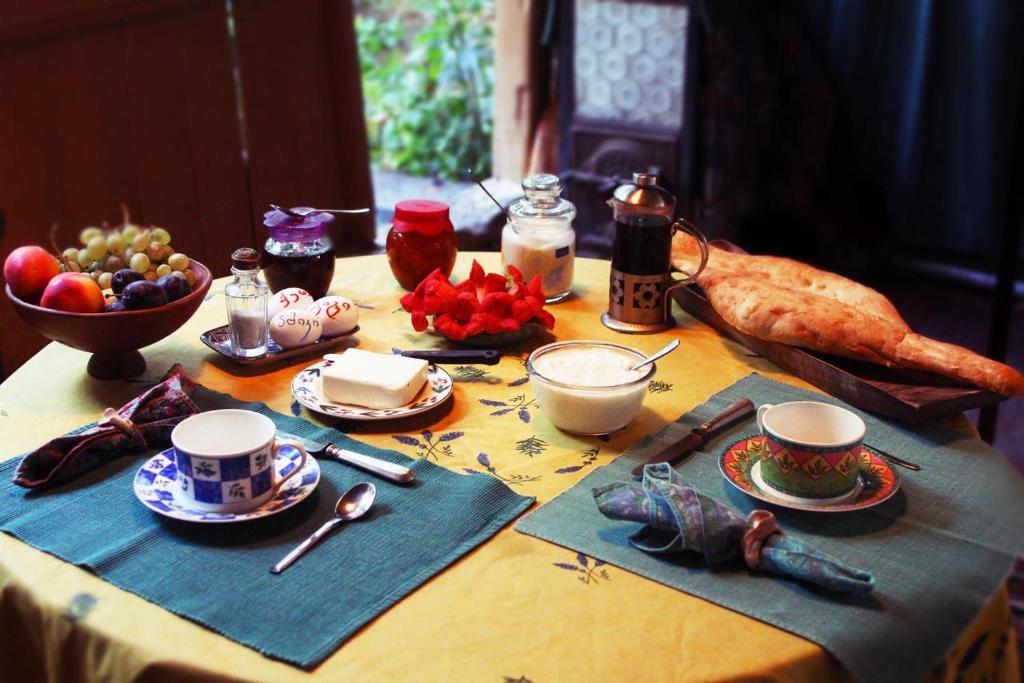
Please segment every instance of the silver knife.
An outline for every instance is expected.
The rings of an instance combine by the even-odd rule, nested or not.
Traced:
[[[472,364],[495,365],[500,362],[502,355],[500,351],[491,349],[430,350],[401,350],[396,348],[392,350],[397,355],[425,360],[434,364]]]
[[[305,447],[309,455],[320,458],[324,458],[344,463],[397,483],[407,484],[415,480],[415,473],[409,468],[378,458],[358,453],[350,450],[339,448],[331,444],[326,444],[278,430],[278,434],[284,438],[298,441]]]

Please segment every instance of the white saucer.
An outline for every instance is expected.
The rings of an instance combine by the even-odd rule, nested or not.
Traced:
[[[453,381],[449,373],[439,366],[433,365],[428,366],[427,384],[410,404],[392,409],[374,409],[332,401],[324,395],[322,387],[321,371],[334,361],[322,360],[297,373],[292,383],[292,395],[303,406],[315,412],[330,416],[356,420],[375,421],[401,418],[426,412],[443,402],[451,396],[453,389]]]
[[[172,447],[149,459],[136,474],[133,484],[135,495],[147,508],[167,517],[185,521],[207,523],[224,523],[244,521],[270,516],[296,505],[310,495],[318,484],[320,477],[320,468],[315,458],[309,456],[300,473],[285,482],[274,496],[256,508],[234,513],[208,512],[188,507],[187,502],[177,496],[177,468]],[[301,460],[301,455],[296,449],[288,447],[280,450],[274,462],[277,477],[284,477],[295,468]]]
[[[839,496],[828,498],[813,498],[797,496],[785,493],[776,489],[763,479],[761,472],[761,465],[763,461],[759,460],[752,465],[750,472],[750,479],[756,487],[776,500],[771,502],[779,501],[796,505],[818,507],[827,507],[842,504],[859,497],[864,487],[863,478],[858,475],[853,489],[849,492]]]

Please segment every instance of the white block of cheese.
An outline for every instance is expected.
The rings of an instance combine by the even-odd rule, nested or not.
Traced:
[[[427,381],[427,361],[392,354],[376,353],[355,349],[347,349],[343,354],[328,354],[324,358],[334,361],[321,372],[323,393],[331,401],[377,409],[397,408],[410,403],[416,396]]]

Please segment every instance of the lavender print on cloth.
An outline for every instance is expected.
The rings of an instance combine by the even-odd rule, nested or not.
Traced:
[[[748,518],[743,518],[719,502],[686,485],[681,475],[666,462],[644,467],[642,483],[629,482],[615,483],[593,489],[594,498],[600,512],[610,519],[643,523],[644,527],[630,536],[629,541],[635,547],[646,552],[664,554],[699,553],[710,566],[742,558],[750,567],[774,574],[796,578],[834,592],[867,593],[874,589],[875,580],[871,574],[844,565],[837,560],[795,539],[786,536],[779,530],[771,513],[763,510],[754,510]]]

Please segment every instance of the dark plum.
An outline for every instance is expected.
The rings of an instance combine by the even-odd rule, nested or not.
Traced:
[[[168,303],[167,293],[155,283],[144,280],[129,283],[123,289],[121,300],[127,310],[137,310],[157,307]]]
[[[124,303],[119,299],[114,299],[105,305],[104,312],[118,312],[126,310]]]
[[[191,292],[191,287],[185,277],[179,273],[173,273],[159,278],[155,283],[165,291],[169,302],[173,302],[186,296]]]
[[[143,274],[128,268],[116,271],[113,275],[111,283],[111,288],[114,294],[121,294],[126,286],[130,283],[140,281],[145,279]]]

